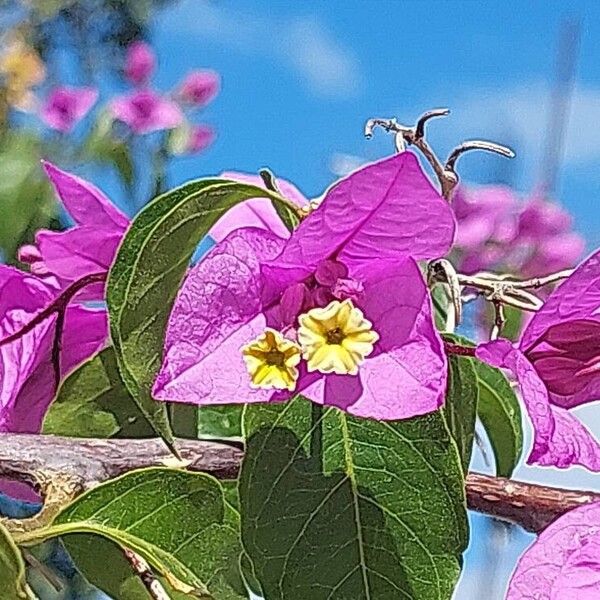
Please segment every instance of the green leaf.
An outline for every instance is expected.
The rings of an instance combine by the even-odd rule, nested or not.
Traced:
[[[235,405],[208,406],[200,407],[198,413],[198,432],[200,437],[231,438],[242,438],[241,425],[243,408],[243,404]]]
[[[25,565],[20,552],[10,534],[1,523],[0,526],[0,597],[4,600],[29,600],[35,597],[26,583],[25,574]]]
[[[62,538],[65,545],[78,570],[84,574],[87,581],[104,592],[113,600],[152,600],[145,586],[135,572],[119,546],[108,539],[96,535],[82,534],[71,534]],[[189,600],[190,596],[173,590],[163,578],[157,578],[166,590],[171,600]]]
[[[19,537],[19,544],[35,544],[45,539],[72,534],[96,534],[132,550],[141,556],[176,589],[219,600],[232,600],[241,598],[229,582],[238,574],[238,558],[240,553],[238,516],[224,501],[222,488],[217,480],[205,474],[158,467],[134,471],[98,486],[83,494],[61,512],[49,528],[24,534]]]
[[[479,390],[478,415],[485,429],[494,453],[497,476],[510,477],[521,456],[523,447],[523,434],[521,408],[517,397],[505,375],[499,370],[477,360],[474,364]]]
[[[151,389],[161,362],[164,333],[174,299],[198,243],[208,232],[214,223],[231,208],[243,201],[255,197],[280,198],[276,195],[258,187],[220,179],[210,179],[191,182],[157,197],[138,214],[131,225],[121,245],[109,276],[107,295],[111,334],[121,374],[127,388],[157,432],[173,450],[173,435],[169,424],[165,405],[154,401],[151,396]]]
[[[470,357],[458,356],[449,356],[448,365],[448,381],[445,404],[442,410],[451,433],[458,448],[464,473],[467,473],[472,453],[475,431],[479,390],[475,367],[476,360]],[[443,337],[455,343],[472,346],[473,342],[460,336],[447,334]]]
[[[255,405],[245,407],[244,427],[248,442],[240,477],[240,493],[243,543],[267,598],[271,600],[315,600],[425,598],[433,600],[449,600],[460,574],[461,556],[467,544],[467,526],[463,476],[458,453],[440,412],[405,421],[385,422],[353,418],[335,408],[324,408],[320,423],[323,433],[323,473],[313,458],[307,457],[307,445],[311,435],[311,404],[301,398],[285,404]]]
[[[43,425],[43,432],[49,434],[88,437],[150,437],[154,431],[126,389],[120,377],[113,348],[108,347],[80,366],[62,383],[57,396],[46,415]]]
[[[116,544],[108,539],[96,535],[84,534],[72,534],[62,537],[64,544],[79,570],[91,584],[99,588],[114,600],[150,600],[149,594],[125,557],[121,548]]]

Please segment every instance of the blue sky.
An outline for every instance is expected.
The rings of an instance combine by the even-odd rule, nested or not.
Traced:
[[[307,194],[316,195],[332,181],[331,165],[338,168],[341,154],[370,159],[391,152],[391,142],[381,135],[369,142],[362,137],[363,122],[370,116],[394,116],[409,123],[424,109],[448,105],[454,114],[430,127],[430,138],[442,155],[466,137],[485,137],[512,144],[519,154],[508,166],[499,158],[470,156],[461,161],[460,170],[466,180],[481,182],[494,180],[499,170],[524,192],[539,183],[550,87],[555,67],[555,50],[561,23],[568,18],[581,19],[582,33],[576,83],[557,197],[575,214],[577,227],[593,245],[600,243],[600,215],[595,207],[600,190],[600,134],[594,126],[600,119],[600,2],[586,1],[477,2],[473,1],[309,1],[247,0],[243,2],[184,0],[160,14],[153,31],[162,64],[157,84],[169,88],[192,66],[213,68],[223,74],[223,92],[205,116],[218,127],[220,139],[205,155],[179,161],[172,172],[176,181],[228,169],[255,171],[264,165],[295,181]]]
[[[539,185],[542,171],[542,150],[547,136],[548,105],[560,26],[568,18],[581,22],[581,40],[574,91],[556,197],[574,214],[577,229],[585,235],[590,249],[600,244],[600,78],[600,2],[541,0],[491,2],[461,1],[355,1],[342,0],[290,2],[274,0],[218,1],[184,0],[160,14],[153,31],[161,62],[158,87],[169,88],[192,67],[210,67],[222,73],[224,90],[204,116],[219,129],[219,137],[213,148],[200,156],[178,161],[171,170],[174,182],[231,169],[253,172],[265,166],[296,183],[307,195],[318,195],[333,179],[332,170],[339,170],[355,159],[372,159],[392,152],[392,141],[382,134],[367,142],[361,133],[366,119],[373,116],[395,117],[409,124],[422,112],[433,107],[450,107],[453,115],[430,126],[429,139],[442,156],[463,139],[480,137],[510,144],[518,153],[511,163],[495,157],[470,155],[462,159],[458,169],[465,180],[483,183],[502,177],[524,193]],[[501,534],[491,535],[485,520],[475,517],[475,543],[467,557],[467,574],[457,595],[462,599],[479,597],[482,584],[491,600],[499,596],[518,554],[532,538],[516,531],[508,543]],[[516,472],[519,478],[580,487],[599,487],[597,478],[579,468],[566,471],[521,468]],[[497,590],[481,567],[485,554],[496,557]],[[591,415],[598,407],[588,407],[581,412],[596,434],[600,434],[600,423]]]

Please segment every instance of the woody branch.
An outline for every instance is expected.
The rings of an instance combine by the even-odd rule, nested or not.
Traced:
[[[22,434],[2,434],[0,438],[0,476],[25,481],[43,489],[43,482],[53,477],[68,477],[80,493],[98,484],[135,469],[166,464],[173,457],[159,439],[94,439]],[[569,490],[526,483],[478,473],[469,473],[466,482],[467,505],[472,510],[515,523],[532,532],[539,532],[562,514],[578,506],[600,500],[600,494],[586,491]],[[214,442],[183,439],[176,441],[182,458],[189,463],[187,468],[192,471],[206,472],[223,479],[231,479],[237,476],[243,455],[241,447]]]

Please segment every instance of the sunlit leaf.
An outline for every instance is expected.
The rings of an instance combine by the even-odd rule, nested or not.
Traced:
[[[9,532],[0,523],[0,597],[4,600],[30,600],[35,598],[28,586],[25,579],[25,565],[20,552],[13,540]]]
[[[511,476],[521,456],[523,447],[523,433],[521,409],[519,401],[506,376],[499,370],[477,360],[474,364],[479,392],[478,415],[485,429],[494,453],[497,475],[507,477]]]
[[[447,424],[459,450],[462,465],[465,473],[467,472],[471,457],[474,439],[478,399],[478,385],[474,363],[476,359],[460,356],[450,356],[448,362],[448,381],[446,397],[443,411]],[[470,344],[467,339],[456,336],[444,336],[457,343]]]
[[[324,600],[393,598],[449,600],[460,574],[461,556],[468,542],[463,475],[458,454],[441,412],[396,423],[353,418],[335,408],[324,408],[321,423],[323,434],[323,473],[316,458],[308,456],[308,441],[311,435],[311,404],[302,398],[285,404],[253,405],[246,407],[244,422],[248,443],[240,478],[240,493],[243,544],[268,600]]]
[[[238,577],[238,559],[240,551],[237,513],[225,503],[221,486],[213,477],[203,474],[157,467],[134,471],[96,487],[82,495],[62,511],[48,529],[22,534],[18,540],[20,544],[35,544],[47,538],[75,534],[93,534],[101,536],[140,555],[178,591],[191,590],[197,595],[220,600],[233,600],[241,597],[229,583]],[[122,578],[115,581],[114,586],[123,584]]]
[[[120,371],[126,386],[159,435],[172,447],[173,437],[164,404],[153,401],[150,391],[161,361],[165,328],[174,299],[198,243],[208,232],[212,225],[231,208],[242,201],[255,197],[278,197],[261,188],[220,179],[192,181],[158,197],[142,210],[133,222],[121,245],[109,277],[107,296],[111,332]]]

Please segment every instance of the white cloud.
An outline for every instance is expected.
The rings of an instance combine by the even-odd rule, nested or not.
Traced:
[[[453,114],[454,121],[467,124],[470,134],[481,136],[498,136],[505,132],[519,142],[521,158],[539,165],[547,136],[550,91],[548,84],[534,83],[512,88],[500,88],[474,90],[464,97],[455,99]],[[596,125],[600,120],[600,88],[579,87],[574,91],[569,112],[564,149],[564,162],[570,164],[583,164],[600,159],[600,133]]]
[[[360,80],[358,62],[348,49],[342,46],[320,22],[311,18],[301,18],[287,24],[284,29],[281,48],[282,56],[286,56],[291,65],[302,75],[313,90],[318,94],[334,97],[340,97],[356,94]]]
[[[176,32],[184,32],[186,36],[202,37],[242,53],[269,57],[297,73],[312,92],[321,97],[332,98],[341,98],[355,95],[359,90],[362,77],[359,63],[353,52],[336,39],[321,21],[312,17],[301,17],[285,19],[228,9],[217,3],[190,0],[169,11],[162,24]]]

